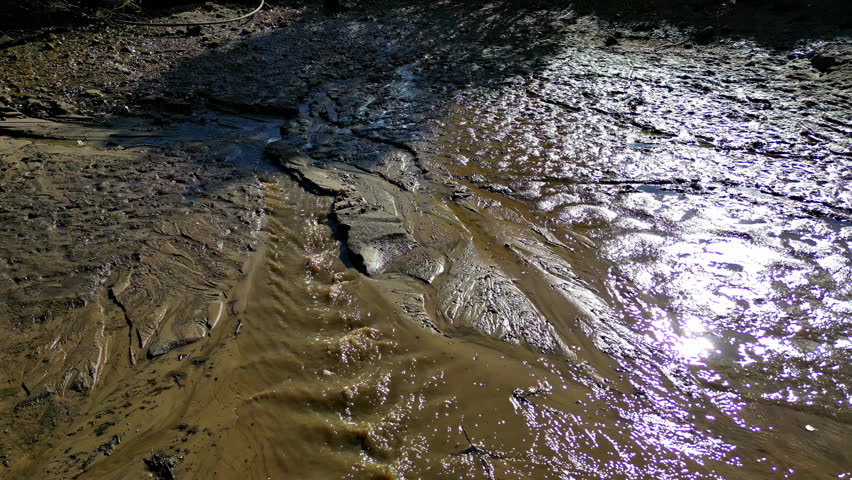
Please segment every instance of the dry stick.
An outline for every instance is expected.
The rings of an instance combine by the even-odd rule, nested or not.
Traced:
[[[137,26],[160,27],[180,27],[195,26],[216,25],[236,22],[253,16],[259,12],[265,5],[265,0],[261,0],[260,5],[252,11],[239,17],[225,20],[204,22],[182,23],[153,23],[118,20],[114,19],[109,21],[122,24]]]
[[[496,480],[493,467],[487,458],[501,458],[503,457],[488,451],[478,445],[474,444],[470,438],[463,425],[459,425],[464,435],[470,446],[467,449],[455,455],[463,455],[470,454],[477,455],[483,468],[488,476],[489,480]]]
[[[454,455],[462,456],[460,455],[476,455],[482,457],[492,458],[497,459],[503,459],[504,455],[487,450],[478,444],[474,444],[469,436],[466,431],[463,425],[459,425],[464,435],[470,446],[466,449]]]
[[[463,434],[468,442],[470,447],[475,447],[475,444],[472,442],[463,425],[460,425]]]

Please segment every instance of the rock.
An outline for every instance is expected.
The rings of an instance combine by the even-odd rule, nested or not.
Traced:
[[[7,46],[11,46],[15,41],[13,38],[8,35],[3,34],[5,35],[0,36],[0,48],[6,47]]]
[[[186,30],[187,37],[188,36],[201,36],[202,34],[202,27],[198,25],[192,25],[194,26],[189,26]]]
[[[211,2],[207,2],[203,4],[202,8],[206,11],[211,12],[218,9],[218,7],[215,3]]]
[[[104,94],[100,91],[96,89],[88,89],[83,92],[85,96],[93,98],[102,98]]]
[[[606,46],[613,46],[618,44],[619,43],[618,39],[614,36],[609,36],[605,39],[604,44]]]

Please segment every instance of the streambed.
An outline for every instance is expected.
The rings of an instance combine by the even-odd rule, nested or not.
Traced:
[[[12,118],[4,123],[3,238],[7,346],[3,351],[5,432],[0,443],[12,474],[22,478],[124,478],[149,471],[152,451],[174,459],[167,470],[179,478],[787,478],[842,477],[850,471],[849,337],[851,268],[849,63],[817,71],[804,53],[776,51],[753,40],[722,38],[708,46],[694,45],[680,28],[638,25],[611,42],[612,24],[567,9],[523,10],[500,4],[481,7],[413,4],[328,17],[307,15],[285,28],[186,60],[165,76],[161,94],[189,99],[193,115],[111,119],[98,127]],[[836,39],[832,48],[848,48],[848,40]]]

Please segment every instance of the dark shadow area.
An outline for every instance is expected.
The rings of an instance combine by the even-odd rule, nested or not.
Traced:
[[[141,19],[160,16],[177,14],[192,9],[204,7],[209,10],[219,6],[225,6],[237,9],[251,10],[257,6],[260,0],[233,1],[212,3],[192,0],[38,0],[29,2],[20,0],[12,0],[5,3],[0,13],[0,32],[5,31],[17,33],[16,37],[24,40],[32,39],[26,34],[36,32],[42,29],[63,30],[76,26],[106,22],[114,18],[125,19],[136,17]]]
[[[492,4],[473,2],[409,2],[403,5],[377,1],[340,15],[328,15],[320,4],[308,10],[300,21],[261,37],[257,37],[183,62],[166,75],[165,86],[157,95],[201,99],[207,107],[231,113],[261,113],[280,116],[284,120],[317,113],[331,129],[350,128],[352,145],[341,145],[325,154],[314,149],[310,155],[317,160],[349,148],[357,151],[364,142],[404,146],[415,140],[428,120],[440,118],[445,104],[460,89],[501,85],[506,79],[535,75],[565,40],[565,28],[576,22],[576,15],[557,2],[532,4],[511,1]],[[316,145],[335,132],[315,130],[292,140],[296,144]],[[282,128],[285,139],[300,129],[296,125]]]
[[[482,88],[486,90],[536,75],[560,49],[566,30],[577,22],[571,11],[560,4],[505,2],[490,4],[475,2],[408,2],[402,5],[378,1],[332,16],[319,2],[307,8],[301,19],[282,29],[186,61],[168,73],[157,97],[184,98],[199,106],[235,114],[263,114],[282,118],[281,138],[290,148],[320,162],[341,162],[362,171],[375,173],[403,187],[410,172],[397,172],[407,156],[418,162],[416,143],[433,126],[432,122],[443,118],[457,91]],[[364,271],[364,260],[347,248],[345,226],[336,224],[333,214],[330,225],[342,243],[341,260]]]
[[[694,41],[699,44],[709,43],[723,36],[733,35],[752,39],[771,47],[790,48],[800,39],[831,39],[841,34],[848,34],[852,19],[852,3],[838,0],[817,0],[813,1],[793,0],[774,1],[770,0],[743,1],[731,0],[643,0],[635,1],[613,0],[578,0],[571,2],[579,15],[591,14],[618,24],[634,25],[639,24],[649,29],[664,23],[692,30]]]
[[[842,35],[847,37],[852,30],[852,2],[840,0],[664,0],[538,0],[530,2],[514,2],[528,8],[567,8],[573,10],[578,16],[591,15],[613,23],[616,35],[627,30],[649,31],[657,28],[673,26],[690,32],[692,41],[697,44],[707,44],[724,37],[734,36],[751,39],[767,46],[777,48],[791,48],[800,40],[832,40]]]
[[[218,49],[183,62],[166,75],[164,95],[205,99],[207,106],[230,113],[260,113],[295,118],[298,108],[318,86],[343,82],[348,84],[334,87],[341,92],[351,88],[351,80],[357,77],[361,91],[381,92],[383,83],[399,75],[395,70],[408,64],[418,70],[403,80],[420,92],[406,102],[406,122],[438,117],[434,111],[460,87],[499,85],[505,78],[534,74],[570,35],[569,26],[585,15],[607,21],[600,26],[601,42],[618,42],[621,37],[636,34],[670,39],[675,44],[709,44],[721,38],[749,38],[772,48],[791,49],[801,40],[830,40],[849,33],[851,3],[822,0],[806,3],[793,0],[781,1],[736,2],[717,0],[653,0],[631,1],[553,0],[488,2],[392,2],[380,0],[357,2],[343,15],[330,15],[320,2],[288,2],[306,9],[302,20],[265,36],[252,38],[226,49]],[[360,118],[339,117],[332,122],[342,127],[361,124],[378,114],[388,125],[387,115],[400,108],[382,95],[365,106],[370,115]],[[416,136],[409,127],[394,133],[394,139],[405,143]]]
[[[497,3],[473,2],[362,2],[344,14],[329,14],[319,2],[308,4],[300,18],[286,27],[186,60],[167,73],[159,97],[187,99],[196,105],[233,114],[265,114],[282,119],[282,141],[295,151],[321,162],[342,162],[361,170],[387,176],[383,168],[394,155],[418,152],[417,144],[434,123],[446,118],[447,109],[460,91],[478,91],[485,95],[509,82],[518,87],[540,74],[565,45],[580,42],[577,37],[592,38],[596,49],[617,41],[626,29],[636,35],[653,31],[652,40],[672,44],[711,43],[720,37],[745,36],[771,48],[791,48],[799,39],[838,36],[843,16],[827,14],[833,11],[815,4],[805,8],[794,2],[723,4],[708,1],[676,2],[567,1],[559,0],[527,2],[511,0]],[[590,105],[602,105],[609,94],[587,99]],[[645,124],[635,124],[648,132],[655,130]],[[849,9],[834,2],[827,2],[843,11]],[[550,102],[560,108],[568,108],[561,102]],[[403,187],[404,180],[391,180]]]

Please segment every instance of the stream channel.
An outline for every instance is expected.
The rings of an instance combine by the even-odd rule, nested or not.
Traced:
[[[562,7],[524,10],[510,4],[406,3],[334,16],[308,15],[273,33],[244,40],[186,61],[167,74],[162,93],[194,100],[191,115],[111,117],[98,124],[50,121],[11,115],[0,123],[0,286],[2,314],[0,478],[397,479],[676,479],[849,478],[852,472],[852,127],[851,62],[817,70],[812,59],[831,48],[837,58],[851,58],[849,37],[801,43],[783,52],[754,39],[721,37],[708,44],[693,44],[689,30],[667,25],[622,27],[615,43],[609,22]]]

